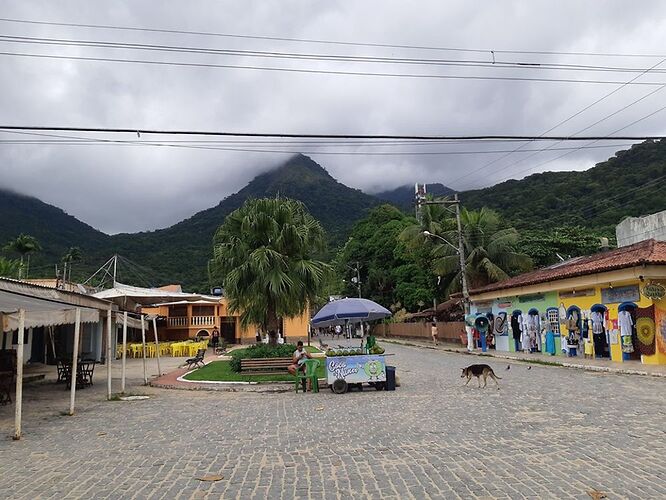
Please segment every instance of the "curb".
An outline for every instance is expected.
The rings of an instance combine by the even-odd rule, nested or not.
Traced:
[[[635,375],[662,378],[666,378],[666,373],[649,372],[640,370],[624,369],[620,368],[588,365],[584,365],[562,361],[553,361],[531,360],[510,355],[500,354],[485,352],[469,351],[452,348],[429,346],[407,341],[403,341],[392,339],[384,339],[383,342],[447,352],[464,355],[473,355],[481,357],[490,357],[498,359],[503,359],[530,364],[549,366],[555,366],[567,368],[572,368],[586,371],[601,372],[626,375]]]

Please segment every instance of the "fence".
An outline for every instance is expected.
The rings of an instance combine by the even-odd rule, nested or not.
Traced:
[[[374,326],[372,332],[375,336],[390,338],[403,338],[424,339],[431,340],[431,323],[427,322],[419,322],[415,323],[401,323],[379,324]],[[437,322],[439,341],[446,342],[461,343],[461,334],[465,334],[464,322]]]

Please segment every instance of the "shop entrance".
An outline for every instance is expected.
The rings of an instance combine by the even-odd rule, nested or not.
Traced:
[[[226,344],[236,344],[236,317],[220,317],[220,336]]]

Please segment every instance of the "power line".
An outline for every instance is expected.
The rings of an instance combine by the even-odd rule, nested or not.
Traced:
[[[11,131],[55,131],[78,132],[118,133],[153,135],[180,135],[203,136],[247,137],[281,138],[344,139],[385,139],[430,141],[455,140],[461,141],[478,140],[532,140],[555,141],[623,140],[628,141],[661,140],[666,136],[660,135],[614,136],[549,136],[489,134],[485,135],[431,135],[365,134],[336,134],[256,132],[222,131],[190,130],[167,130],[136,128],[83,127],[57,126],[0,125],[0,130]]]
[[[60,46],[86,47],[112,49],[156,51],[160,52],[267,58],[340,62],[371,63],[465,67],[476,67],[498,69],[535,69],[569,71],[618,72],[643,73],[648,71],[644,68],[637,68],[600,65],[551,63],[545,62],[471,60],[459,59],[433,59],[419,58],[364,56],[337,54],[321,54],[212,48],[175,45],[152,44],[89,40],[0,35],[0,42]],[[666,73],[666,70],[657,70],[652,73]]]
[[[153,28],[83,23],[74,23],[7,18],[0,18],[1,22],[37,25],[100,29],[122,31],[147,32],[169,34],[178,34],[202,36],[273,41],[318,44],[398,49],[421,50],[489,54],[523,54],[546,55],[587,56],[639,58],[664,58],[666,54],[606,53],[596,52],[566,51],[525,50],[489,49],[467,48],[385,43],[375,42],[360,42],[303,38],[254,35],[175,29]]]
[[[0,145],[32,145],[85,146],[121,145],[134,146],[170,146],[179,148],[242,152],[263,153],[322,155],[377,156],[432,156],[496,154],[511,150],[484,150],[450,151],[352,151],[294,150],[243,148],[188,145],[182,144],[174,144],[167,142],[149,142],[143,143],[136,141],[115,141],[111,142],[103,141],[39,141],[8,141],[0,140]],[[582,148],[570,147],[547,149],[553,151],[570,150],[616,148],[632,146],[632,142],[622,144],[607,144]],[[531,149],[520,151],[525,153],[539,151],[546,151],[546,149]]]
[[[550,128],[540,135],[544,136],[549,133],[575,118],[591,108],[615,94],[647,73],[654,70],[660,65],[666,61],[666,58],[661,60],[643,72],[583,108]],[[625,110],[664,88],[666,86],[661,86],[613,113],[607,115],[590,126],[577,131],[574,136],[598,124],[620,112]],[[512,151],[483,165],[479,168],[455,179],[452,184],[472,174],[480,171],[522,149],[525,144],[519,146]],[[500,171],[511,167],[536,155],[536,153],[503,167]]]
[[[127,59],[104,57],[70,56],[13,52],[0,52],[4,56],[60,60],[99,62],[111,62],[167,66],[227,69],[238,69],[262,71],[347,76],[382,77],[410,78],[415,79],[468,80],[493,81],[512,81],[558,83],[591,84],[620,84],[624,82],[612,80],[532,77],[495,76],[471,75],[454,75],[406,73],[372,72],[294,68],[245,65],[235,64],[221,64],[168,61],[161,61],[142,59]],[[630,85],[649,86],[663,85],[664,82],[634,82]]]

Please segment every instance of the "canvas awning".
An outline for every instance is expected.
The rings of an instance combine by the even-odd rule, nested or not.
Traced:
[[[140,318],[133,317],[128,315],[127,320],[127,324],[128,328],[141,329],[141,322]],[[115,315],[116,325],[118,328],[122,327],[124,321],[124,317],[123,312],[116,312]]]
[[[8,279],[0,278],[0,313],[2,317],[1,327],[3,332],[10,332],[18,329],[18,312],[20,308],[26,311],[25,322],[25,328],[71,324],[75,323],[75,309],[79,308],[81,312],[81,322],[88,323],[95,323],[99,321],[99,309],[106,310],[112,308],[112,304],[106,301],[86,296],[81,294],[49,288]]]
[[[94,294],[93,296],[100,299],[111,300],[115,302],[128,300],[142,306],[151,306],[157,303],[164,302],[183,301],[188,303],[194,301],[203,301],[207,303],[212,303],[220,301],[218,297],[210,297],[205,295],[190,293],[171,291],[158,288],[145,288],[116,283],[114,287]]]

